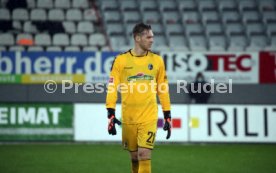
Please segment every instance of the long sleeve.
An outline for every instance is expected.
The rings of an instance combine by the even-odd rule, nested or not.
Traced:
[[[120,69],[119,62],[118,58],[115,58],[111,68],[110,76],[109,80],[107,93],[106,100],[106,108],[111,108],[115,109],[116,105],[117,97],[117,88],[120,83]]]
[[[162,106],[163,111],[167,111],[171,109],[170,101],[169,90],[168,82],[166,73],[164,63],[162,59],[161,57],[161,59],[160,66],[157,77],[157,92],[160,102]]]

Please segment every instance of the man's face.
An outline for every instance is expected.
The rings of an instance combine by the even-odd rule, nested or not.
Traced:
[[[138,37],[137,39],[136,37],[136,40],[138,44],[143,50],[147,51],[151,50],[151,47],[153,43],[154,37],[152,30],[146,30],[142,32]]]

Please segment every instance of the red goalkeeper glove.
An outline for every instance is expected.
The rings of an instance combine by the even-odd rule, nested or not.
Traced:
[[[163,129],[163,130],[167,131],[167,134],[166,139],[169,139],[171,135],[171,112],[169,111],[163,111],[165,123]]]
[[[116,122],[118,125],[121,125],[121,123],[115,116],[115,109],[109,108],[107,108],[108,114],[108,133],[112,135],[116,135],[117,133],[115,126]]]

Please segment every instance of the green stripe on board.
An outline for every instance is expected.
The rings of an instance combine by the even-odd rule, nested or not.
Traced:
[[[50,140],[57,141],[73,141],[73,135],[9,135],[1,136],[0,134],[0,140],[1,142],[10,141],[52,141]]]
[[[2,84],[17,83],[21,83],[21,75],[16,75],[4,74],[0,74],[0,83]]]

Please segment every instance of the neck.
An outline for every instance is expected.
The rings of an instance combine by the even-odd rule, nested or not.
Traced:
[[[144,50],[139,47],[135,45],[135,46],[132,50],[136,57],[137,56],[143,56],[147,54],[147,50]]]

